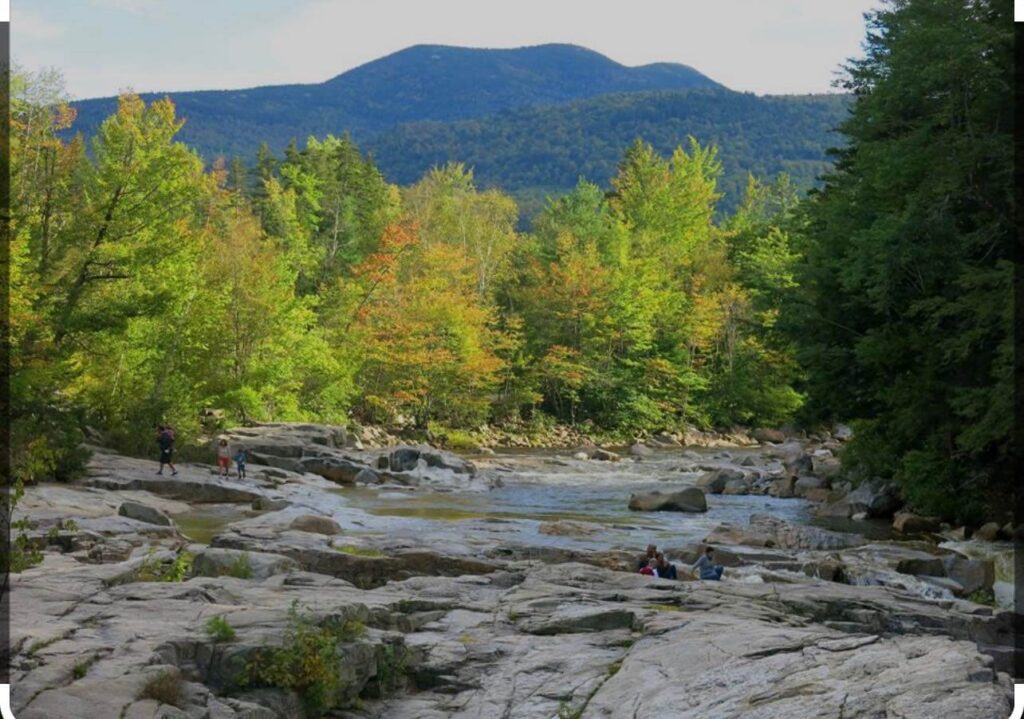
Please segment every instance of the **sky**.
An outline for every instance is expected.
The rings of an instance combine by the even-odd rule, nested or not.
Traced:
[[[107,96],[129,88],[138,92],[241,88],[272,84],[321,82],[351,68],[420,42],[478,47],[514,47],[560,41],[585,46],[628,66],[667,61],[688,64],[731,89],[762,94],[829,92],[844,60],[860,55],[864,29],[863,13],[877,6],[880,0],[632,0],[411,0],[12,0],[11,44],[13,61],[30,70],[54,67],[61,70],[72,98]]]

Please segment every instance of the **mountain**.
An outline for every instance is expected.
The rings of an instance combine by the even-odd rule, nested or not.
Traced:
[[[567,44],[552,44],[514,49],[478,49],[431,45],[416,45],[358,67],[319,84],[267,86],[241,90],[221,90],[142,94],[148,102],[170,94],[186,124],[179,139],[198,148],[208,160],[218,155],[250,156],[262,140],[277,152],[283,149],[290,139],[347,132],[361,140],[405,122],[446,121],[476,118],[510,109],[562,103],[612,93],[723,87],[686,65],[663,63],[628,68],[592,50]],[[77,126],[89,135],[116,106],[116,97],[73,102],[79,113]]]
[[[241,90],[179,92],[169,93],[186,122],[178,137],[210,160],[220,155],[251,159],[263,140],[279,155],[292,139],[348,133],[373,156],[389,180],[403,185],[414,181],[433,165],[457,160],[473,167],[480,186],[499,186],[513,193],[524,207],[524,216],[532,215],[547,194],[569,190],[581,175],[601,184],[611,177],[625,148],[640,136],[665,154],[692,135],[703,143],[718,143],[723,164],[723,209],[734,207],[749,173],[768,177],[785,170],[800,187],[809,187],[827,166],[826,149],[839,141],[832,131],[845,114],[848,98],[836,95],[760,96],[732,91],[686,65],[663,63],[628,68],[594,51],[572,45],[554,44],[514,49],[477,49],[430,45],[414,46],[350,70],[321,84],[268,86]],[[73,102],[79,113],[76,128],[90,135],[116,107],[116,97]],[[148,102],[165,96],[159,92],[142,95]]]
[[[365,145],[390,181],[402,184],[414,182],[428,167],[458,160],[472,167],[479,186],[500,186],[533,205],[546,193],[561,192],[573,187],[580,176],[603,185],[614,175],[624,150],[639,136],[665,155],[693,136],[703,144],[716,143],[723,166],[724,209],[733,208],[743,192],[748,172],[766,178],[785,171],[799,187],[809,187],[827,167],[826,150],[841,140],[832,130],[845,117],[850,98],[840,95],[758,96],[721,89],[702,89],[679,92],[652,92],[609,95],[560,105],[513,110],[474,120],[407,123],[369,139]]]

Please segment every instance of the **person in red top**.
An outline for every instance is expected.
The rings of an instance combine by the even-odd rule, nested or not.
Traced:
[[[227,440],[222,438],[218,444],[218,465],[220,468],[220,476],[226,477],[228,476],[232,458],[229,446]]]
[[[657,558],[653,558],[649,560],[648,565],[640,569],[640,573],[644,575],[658,577],[657,564]]]

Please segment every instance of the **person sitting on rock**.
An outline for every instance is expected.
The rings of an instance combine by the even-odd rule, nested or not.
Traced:
[[[218,465],[220,469],[220,476],[228,478],[231,461],[230,447],[226,439],[222,438],[218,444]]]
[[[656,545],[652,544],[648,544],[645,555],[641,556],[638,562],[638,570],[642,570],[647,567],[651,559],[655,558],[657,552]]]
[[[720,580],[722,576],[724,569],[722,565],[715,565],[713,562],[713,548],[709,546],[705,550],[704,554],[700,556],[693,566],[694,570],[698,573],[699,578],[703,580]]]
[[[639,570],[642,575],[658,577],[657,564],[657,559],[652,557],[649,561],[647,565],[643,567]]]
[[[668,562],[662,552],[657,552],[656,555],[657,564],[656,569],[658,577],[674,580],[678,579],[676,567],[672,563]]]
[[[234,457],[237,469],[238,477],[241,479],[246,477],[246,465],[248,454],[247,450],[243,447],[239,447]]]

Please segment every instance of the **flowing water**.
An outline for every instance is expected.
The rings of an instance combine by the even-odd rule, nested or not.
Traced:
[[[482,472],[501,477],[505,486],[487,492],[387,491],[368,488],[340,488],[332,492],[342,504],[335,516],[344,523],[347,511],[358,510],[368,515],[361,520],[367,529],[380,525],[374,519],[385,520],[390,534],[405,535],[449,533],[454,538],[500,535],[504,540],[526,544],[591,550],[642,547],[651,542],[676,545],[698,542],[723,521],[745,526],[753,514],[769,514],[790,522],[803,523],[810,521],[809,504],[799,499],[778,499],[761,495],[708,495],[708,512],[698,514],[675,512],[633,512],[628,509],[630,493],[651,490],[669,491],[693,485],[706,467],[723,466],[757,450],[728,449],[732,459],[722,456],[721,450],[697,450],[698,458],[683,458],[681,449],[659,451],[639,461],[604,462],[578,459],[550,450],[508,452],[479,460]],[[598,527],[593,533],[565,536],[541,533],[543,524],[563,520],[586,523]]]

